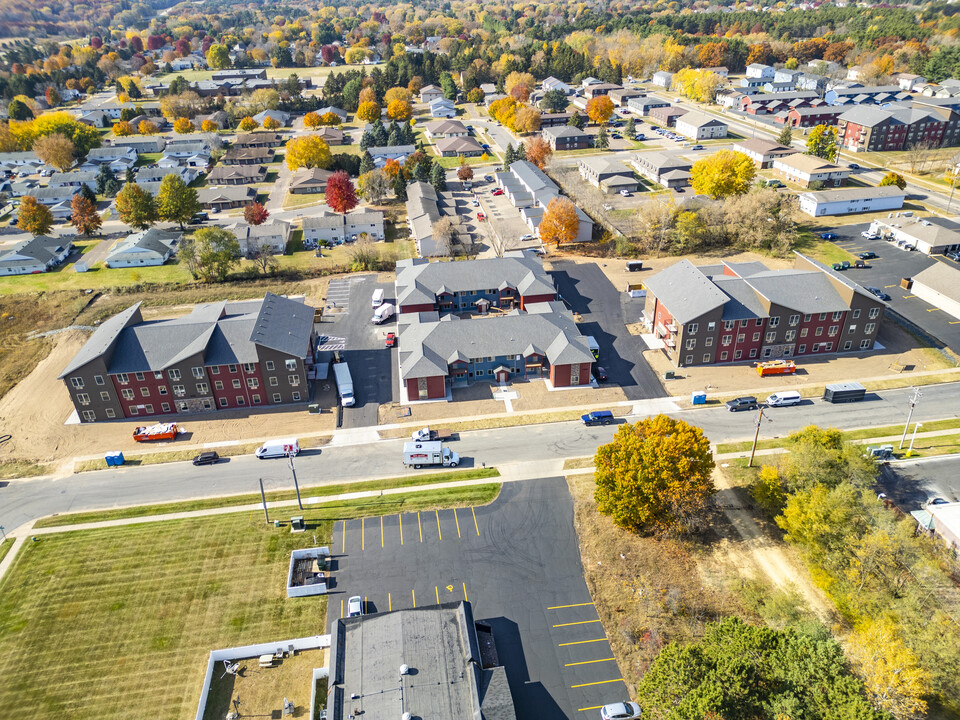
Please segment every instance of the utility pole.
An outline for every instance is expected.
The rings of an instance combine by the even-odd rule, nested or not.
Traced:
[[[291,454],[288,458],[289,462],[289,467],[291,470],[293,476],[293,480],[295,487],[299,509],[302,511],[303,507],[299,490],[295,468],[294,461],[294,456]]]
[[[909,427],[914,409],[916,404],[922,396],[922,394],[917,386],[914,389],[914,396],[909,401],[909,410],[904,429],[898,449],[902,449],[904,445],[905,440]]]
[[[758,409],[758,414],[756,422],[756,430],[750,456],[747,467],[752,467],[757,446],[759,434],[759,432],[763,418],[763,413],[766,408],[765,404],[759,404]]]
[[[922,423],[918,421],[915,425],[914,430],[912,434],[910,444],[908,450],[908,455],[912,454],[914,443],[918,429],[922,426]]]
[[[260,490],[265,518],[266,523],[269,524],[270,522],[267,504],[263,487],[262,478],[260,478],[259,481]]]

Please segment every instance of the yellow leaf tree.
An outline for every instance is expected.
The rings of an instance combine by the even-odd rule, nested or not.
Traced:
[[[545,211],[539,227],[539,233],[541,240],[545,243],[554,243],[558,248],[561,244],[573,242],[577,238],[579,229],[579,221],[574,204],[566,197],[557,197],[550,201]]]
[[[251,117],[247,115],[247,117],[242,118],[239,124],[239,129],[246,132],[249,132],[255,129],[259,126],[259,123]]]
[[[372,123],[381,117],[381,108],[378,103],[371,101],[360,103],[355,116],[359,119],[369,123]]]
[[[320,116],[315,112],[312,111],[307,113],[304,117],[304,124],[306,128],[311,129],[319,127],[322,123]]]
[[[128,121],[119,121],[114,124],[112,128],[114,135],[119,137],[133,135],[134,133],[134,128]]]
[[[687,529],[704,510],[715,489],[712,478],[714,463],[708,440],[699,428],[661,414],[630,425],[621,425],[611,442],[598,448],[595,457],[595,498],[600,512],[610,516],[618,526],[639,533],[663,533]]]
[[[268,130],[273,130],[280,129],[281,125],[280,121],[271,116],[267,116],[264,120],[263,127]]]
[[[147,120],[142,120],[138,125],[138,133],[141,135],[152,135],[158,133],[158,128],[156,124],[151,121]]]
[[[605,125],[613,114],[614,110],[613,100],[606,96],[599,96],[588,101],[586,108],[587,114],[591,121],[601,125]]]
[[[303,135],[287,140],[285,156],[287,167],[292,171],[302,168],[328,168],[332,162],[332,157],[327,143],[317,135]]]
[[[729,150],[723,150],[696,162],[691,169],[691,184],[697,194],[702,194],[717,199],[746,193],[754,179],[756,172],[755,166],[750,157],[743,153]]]
[[[387,115],[390,120],[401,121],[405,121],[411,118],[413,113],[411,104],[407,101],[403,100],[392,100],[387,107]]]
[[[182,117],[176,120],[173,125],[174,132],[181,134],[188,134],[194,132],[195,128],[192,122],[188,118]]]
[[[208,119],[204,119],[201,124],[201,130],[206,133],[216,132],[219,130],[219,126],[217,122]]]
[[[850,646],[850,655],[858,667],[871,700],[877,709],[898,718],[922,717],[926,714],[927,704],[922,697],[933,692],[929,673],[920,667],[919,659],[915,653],[905,645],[895,624],[887,618],[869,621],[854,634]]]
[[[523,134],[535,132],[540,129],[541,121],[541,113],[534,108],[528,105],[524,105],[518,109],[514,119],[514,128],[516,132]]]
[[[409,103],[413,102],[413,95],[408,88],[400,87],[394,87],[387,90],[384,96],[384,102],[388,105],[395,100],[398,100]]]

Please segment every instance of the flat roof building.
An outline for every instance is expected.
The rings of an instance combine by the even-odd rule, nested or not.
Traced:
[[[943,217],[931,217],[922,218],[891,218],[875,219],[871,225],[871,229],[895,240],[903,242],[926,254],[940,254],[950,251],[960,250],[960,223]]]
[[[906,193],[895,185],[879,187],[862,187],[801,193],[799,197],[799,205],[801,210],[812,217],[840,215],[867,212],[876,212],[902,209]]]

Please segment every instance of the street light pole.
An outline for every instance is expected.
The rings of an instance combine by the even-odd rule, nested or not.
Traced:
[[[295,487],[299,509],[302,511],[303,507],[299,490],[295,468],[294,461],[294,456],[290,455],[288,458],[289,462],[289,467],[291,470],[293,476],[293,480]]]
[[[759,411],[756,422],[756,429],[750,456],[747,467],[752,467],[758,442],[759,432],[763,418],[763,412],[766,406],[761,403],[758,408]]]
[[[918,388],[914,388],[914,396],[909,401],[909,410],[904,429],[898,449],[902,449],[903,447],[912,417],[913,412],[916,404],[922,396],[922,394]]]

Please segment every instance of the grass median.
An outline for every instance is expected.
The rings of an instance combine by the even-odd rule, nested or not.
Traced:
[[[260,512],[241,512],[220,516],[47,535],[25,544],[0,586],[0,671],[9,682],[0,683],[0,707],[16,708],[27,717],[71,716],[115,720],[131,716],[131,700],[160,718],[193,717],[210,649],[324,633],[327,601],[324,597],[287,598],[285,588],[290,551],[316,543],[329,544],[334,519],[488,503],[499,493],[499,482],[462,488],[440,488],[407,494],[330,503],[304,509],[307,532],[301,535],[265,523]],[[56,681],[51,683],[51,668],[56,668]]]
[[[579,420],[586,410],[568,410],[568,411],[519,413],[508,415],[465,421],[447,421],[442,419],[425,422],[420,426],[429,426],[435,429],[446,429],[453,433],[487,429],[491,429],[558,422],[567,422]],[[403,428],[397,428],[378,432],[382,439],[389,439],[410,438],[414,425]],[[626,417],[632,410],[632,406],[620,406],[612,408],[613,415],[617,417]]]
[[[14,540],[11,538],[4,538],[0,543],[0,563],[4,559],[9,552],[12,547]]]
[[[254,504],[262,501],[259,493],[246,494],[169,503],[146,505],[50,516],[37,521],[34,526],[38,528],[90,523],[184,512],[189,512]],[[364,492],[499,477],[500,473],[496,468],[491,467],[436,473],[420,474],[367,481],[350,482],[316,486],[301,486],[301,497],[320,497],[337,495],[348,492]],[[267,502],[296,500],[295,490],[267,492]]]

